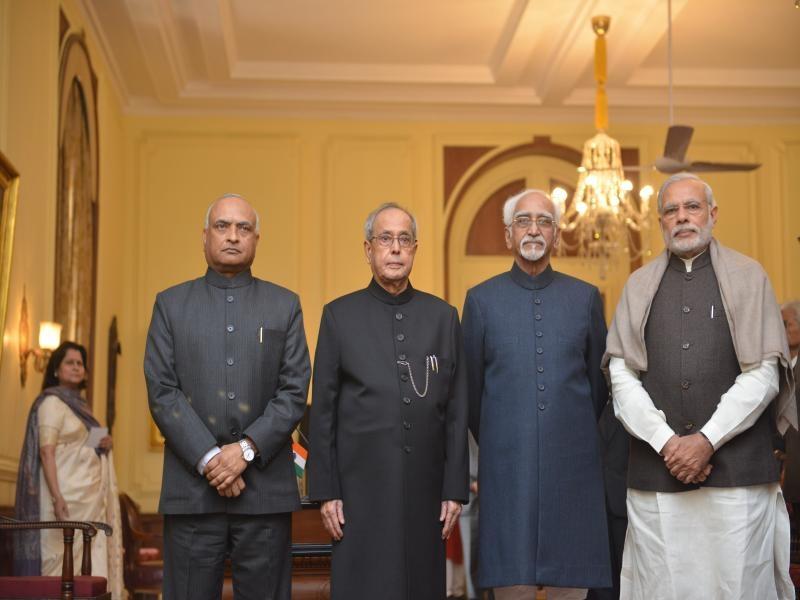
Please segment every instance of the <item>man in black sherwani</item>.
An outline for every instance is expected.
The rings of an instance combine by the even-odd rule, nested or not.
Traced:
[[[445,544],[468,496],[467,407],[466,384],[460,328],[456,310],[440,299],[412,288],[409,277],[417,247],[415,218],[396,204],[383,204],[370,214],[365,224],[364,250],[374,276],[367,288],[338,298],[324,307],[314,365],[308,473],[310,498],[321,501],[323,524],[334,539],[331,588],[332,600],[443,600],[446,595],[445,570]]]
[[[165,439],[163,478],[159,510],[164,516],[164,600],[208,600],[221,598],[226,554],[231,558],[234,596],[247,600],[290,600],[291,591],[291,512],[300,507],[291,449],[291,432],[304,413],[310,366],[298,295],[274,284],[253,277],[250,270],[259,237],[259,219],[252,206],[239,196],[228,195],[213,203],[207,213],[202,237],[208,269],[203,277],[177,285],[157,295],[147,341],[144,365],[151,413]]]

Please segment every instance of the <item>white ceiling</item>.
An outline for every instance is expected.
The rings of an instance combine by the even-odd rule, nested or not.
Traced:
[[[612,122],[667,119],[667,0],[274,0],[80,0],[80,5],[99,40],[126,112],[135,114],[170,113],[256,113],[280,115],[390,117],[581,120],[590,115],[594,100],[592,15],[606,14],[612,17],[608,40],[609,96]],[[800,122],[800,11],[793,0],[673,0],[673,46],[676,117],[708,121]]]

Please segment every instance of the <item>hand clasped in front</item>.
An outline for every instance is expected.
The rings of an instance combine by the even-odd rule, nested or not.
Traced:
[[[714,448],[706,437],[699,433],[680,437],[675,435],[668,440],[661,452],[663,456],[665,463],[671,474],[684,484],[702,483],[709,475],[713,467],[709,462],[714,452]]]
[[[248,463],[243,459],[241,447],[237,442],[221,446],[221,452],[214,456],[207,464],[204,474],[211,485],[216,488],[219,494],[226,497],[238,497],[246,487],[241,475]]]

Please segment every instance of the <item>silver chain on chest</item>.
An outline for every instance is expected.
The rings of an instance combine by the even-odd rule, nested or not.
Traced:
[[[414,391],[418,397],[423,398],[427,395],[429,384],[429,376],[432,369],[434,373],[438,373],[438,358],[434,355],[429,355],[425,357],[425,389],[421,392],[419,391],[415,382],[412,369],[410,362],[398,360],[397,364],[407,367],[411,384]]]

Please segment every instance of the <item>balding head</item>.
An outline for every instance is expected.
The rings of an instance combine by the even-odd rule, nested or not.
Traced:
[[[209,205],[205,214],[204,225],[204,229],[208,229],[212,210],[217,203],[223,200],[234,198],[237,198],[245,202],[253,211],[255,215],[255,229],[256,233],[260,233],[260,217],[257,212],[242,195],[231,193],[226,193],[215,200]]]
[[[797,300],[788,302],[781,307],[781,311],[791,355],[792,357],[797,356],[800,352],[800,300]]]
[[[203,238],[204,251],[207,263],[213,270],[228,277],[232,277],[250,267],[254,259],[257,244],[259,240],[259,219],[255,210],[243,197],[233,194],[226,194],[211,204],[207,210]]]

